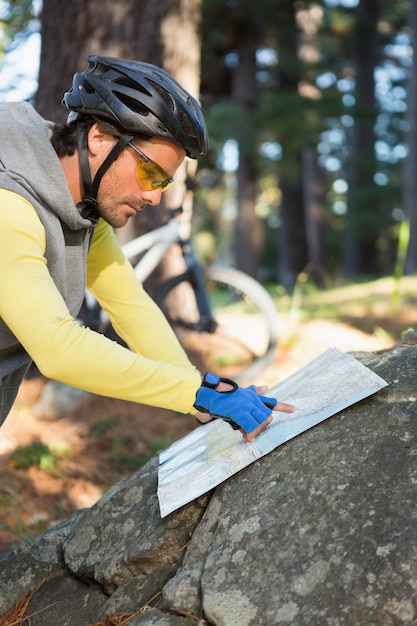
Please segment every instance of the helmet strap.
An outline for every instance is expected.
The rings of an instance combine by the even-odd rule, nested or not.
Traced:
[[[88,130],[77,124],[77,137],[79,160],[84,191],[85,195],[77,205],[77,207],[82,217],[91,221],[94,226],[99,222],[99,216],[97,208],[97,196],[98,190],[102,177],[126,146],[135,137],[131,135],[122,135],[117,143],[101,165],[92,182],[91,173],[88,157]]]
[[[80,167],[84,191],[85,194],[82,200],[77,204],[77,208],[80,214],[83,218],[88,219],[95,225],[98,223],[99,217],[97,210],[97,202],[93,194],[93,188],[91,178],[91,174],[88,157],[88,143],[87,139],[88,135],[88,131],[79,124],[77,124],[77,135],[78,151]]]
[[[113,148],[100,167],[97,172],[95,176],[94,180],[92,184],[92,194],[95,199],[97,196],[98,190],[101,180],[103,176],[110,166],[117,158],[127,145],[127,144],[134,139],[134,135],[122,135],[119,140]]]

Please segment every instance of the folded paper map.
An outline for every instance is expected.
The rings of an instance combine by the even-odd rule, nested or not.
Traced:
[[[341,352],[335,348],[331,348],[284,381],[267,392],[268,396],[293,405],[297,408],[294,413],[273,412],[273,423],[252,442],[245,441],[240,432],[234,430],[223,420],[217,419],[199,427],[171,445],[159,454],[158,490],[161,518],[212,489],[239,471],[284,443],[349,406],[375,393],[387,385],[385,381],[350,355]]]

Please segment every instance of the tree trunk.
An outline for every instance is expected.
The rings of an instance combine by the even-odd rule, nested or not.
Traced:
[[[279,276],[280,281],[287,291],[291,292],[294,287],[298,274],[304,269],[308,261],[304,204],[304,194],[302,184],[302,165],[300,144],[288,135],[283,142],[286,148],[282,159],[280,187],[282,192],[280,237],[279,248],[280,253]],[[290,101],[294,102],[294,94],[298,94],[298,88],[302,75],[298,55],[298,35],[296,24],[294,3],[289,0],[281,4],[278,23],[278,35],[280,43],[280,91],[284,98],[289,95]]]
[[[376,168],[374,151],[375,141],[374,127],[376,116],[374,71],[379,59],[377,23],[380,9],[378,0],[361,0],[357,13],[357,24],[354,41],[354,62],[356,83],[355,125],[353,130],[352,153],[350,165],[348,227],[347,231],[344,264],[344,274],[350,276],[358,273],[371,274],[377,270],[376,242],[378,234],[378,204],[376,200],[374,177]]]
[[[405,162],[404,171],[404,210],[410,224],[410,236],[405,265],[405,273],[410,274],[417,272],[417,160],[417,121],[416,117],[417,97],[417,65],[415,62],[410,69],[410,77],[408,87],[408,101],[407,114],[409,127],[407,135],[407,140],[409,151]],[[417,34],[417,2],[411,2],[409,6],[409,27],[415,42]]]
[[[303,204],[303,191],[301,186],[298,182],[294,183],[289,179],[283,179],[281,183],[282,198],[281,211],[280,245],[279,244],[280,258],[280,263],[279,280],[286,290],[291,293],[295,285],[299,273],[306,268],[307,260],[308,262],[305,228],[305,220]]]
[[[255,277],[259,269],[262,238],[261,224],[255,213],[257,181],[256,162],[256,150],[250,114],[257,106],[257,100],[258,88],[256,74],[256,51],[258,43],[257,31],[254,24],[246,19],[237,26],[237,49],[239,61],[232,75],[232,98],[242,112],[242,116],[237,125],[237,136],[239,148],[239,161],[237,175],[237,197],[238,213],[235,225],[234,249],[237,268]]]
[[[313,149],[305,148],[302,154],[303,190],[304,197],[303,200],[305,219],[306,240],[308,263],[310,267],[309,271],[314,282],[320,287],[324,287],[324,245],[323,241],[324,231],[324,219],[323,215],[324,197],[324,191],[323,186],[320,181],[321,176],[317,163],[317,152]]]

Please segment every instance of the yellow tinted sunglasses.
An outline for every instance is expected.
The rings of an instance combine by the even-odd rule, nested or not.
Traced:
[[[143,190],[150,191],[160,189],[163,191],[172,183],[174,179],[168,176],[168,174],[156,163],[152,160],[131,142],[127,144],[142,158],[138,162],[135,169],[135,173],[139,184]]]

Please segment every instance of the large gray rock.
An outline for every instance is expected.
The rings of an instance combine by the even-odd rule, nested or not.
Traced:
[[[393,349],[382,354],[363,353],[354,355],[388,381],[388,388],[344,411],[270,453],[205,496],[160,520],[157,498],[157,458],[152,459],[143,469],[114,486],[94,507],[78,513],[33,542],[0,555],[0,616],[13,606],[18,599],[39,586],[29,606],[32,626],[83,626],[100,623],[113,623],[108,616],[129,615],[128,626],[194,626],[198,624],[217,626],[417,626],[417,392],[415,383],[417,367],[417,335],[411,334]]]

